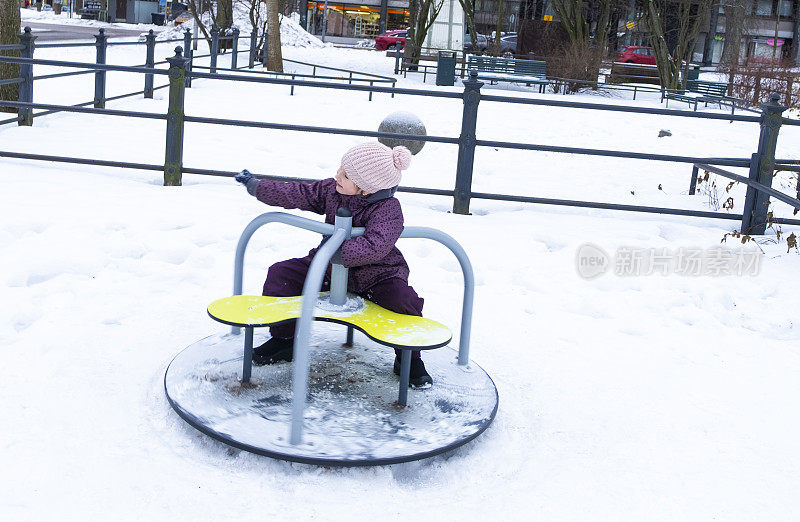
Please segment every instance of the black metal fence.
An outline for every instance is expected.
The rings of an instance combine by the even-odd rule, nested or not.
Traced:
[[[454,197],[453,212],[468,215],[471,198],[712,218],[741,221],[741,233],[762,234],[770,223],[800,225],[800,220],[775,218],[768,212],[769,196],[800,209],[800,202],[771,188],[775,170],[798,170],[798,160],[775,160],[775,150],[781,125],[800,125],[800,120],[784,118],[777,94],[761,107],[763,112],[757,116],[609,105],[561,100],[483,95],[475,70],[464,82],[464,92],[436,91],[378,86],[376,78],[368,79],[369,85],[359,85],[352,76],[339,83],[267,75],[243,76],[234,72],[219,73],[214,59],[207,73],[191,69],[191,52],[184,57],[182,48],[176,47],[174,56],[167,59],[169,70],[156,69],[149,51],[146,67],[102,64],[99,50],[97,63],[89,63],[33,59],[33,38],[27,27],[19,47],[22,57],[0,57],[0,61],[21,64],[18,102],[0,101],[1,106],[18,107],[19,117],[8,121],[18,121],[19,125],[33,125],[32,109],[166,120],[165,161],[160,165],[0,151],[0,157],[4,157],[163,171],[165,185],[180,185],[182,173],[222,176],[234,176],[236,172],[187,167],[183,165],[183,127],[186,122],[195,123],[370,137],[382,137],[454,144],[458,146],[454,190],[401,187],[399,191]],[[696,186],[698,168],[744,183],[748,186],[743,214],[558,199],[516,195],[479,193],[472,190],[475,147],[488,147],[685,163],[692,164],[691,194]],[[483,102],[505,103],[721,120],[760,124],[761,130],[756,150],[749,158],[722,158],[668,155],[477,139],[476,133],[478,105]],[[300,87],[348,90],[377,93],[456,99],[462,100],[463,110],[459,137],[422,136],[326,127],[190,116],[184,113],[185,90],[193,79],[259,83]],[[95,73],[95,108],[32,103],[33,64],[85,69]],[[147,97],[155,75],[168,75],[169,105],[166,114],[105,109],[104,92],[106,71],[120,71],[145,74],[145,93]],[[744,177],[724,170],[719,167],[749,167],[749,177]],[[288,180],[309,180],[276,176],[260,176]],[[190,50],[191,39],[187,31],[185,45]],[[251,46],[250,63],[255,59]],[[98,37],[98,49],[104,44]]]

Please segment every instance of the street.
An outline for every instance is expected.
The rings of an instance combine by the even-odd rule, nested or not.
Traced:
[[[84,40],[89,41],[93,40],[93,36],[98,34],[98,27],[92,26],[44,23],[23,20],[21,27],[30,27],[33,33],[38,37],[36,41],[38,43],[61,41]],[[104,27],[105,34],[112,38],[117,37],[131,37],[140,35],[143,31],[139,29],[128,29],[116,27]]]

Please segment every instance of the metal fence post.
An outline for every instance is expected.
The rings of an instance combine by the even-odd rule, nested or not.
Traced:
[[[469,79],[463,81],[464,86],[463,101],[464,105],[462,119],[461,133],[459,137],[459,143],[453,212],[457,214],[469,214],[474,158],[476,143],[476,132],[477,114],[480,97],[480,89],[484,83],[477,81],[477,71],[473,69],[469,71]]]
[[[95,75],[95,85],[94,108],[105,108],[105,95],[106,71],[102,70],[96,70]],[[102,65],[106,64],[106,53],[108,36],[104,34],[104,29],[100,27],[98,35],[95,35],[97,52],[96,53],[96,62],[98,65]]]
[[[268,61],[268,31],[265,31],[263,39],[263,44],[262,65],[263,67],[267,67]]]
[[[762,110],[760,126],[761,128],[757,153],[758,157],[758,168],[756,173],[751,169],[750,177],[757,176],[756,181],[771,188],[775,167],[775,154],[778,136],[782,122],[782,113],[788,108],[780,104],[780,95],[776,93],[771,93],[768,103],[759,105]],[[741,232],[752,235],[763,235],[766,230],[769,201],[769,195],[748,186]]]
[[[155,35],[153,30],[151,29],[146,36],[146,56],[145,67],[150,68],[154,68],[155,44]],[[144,98],[153,98],[154,82],[154,77],[153,73],[145,73]]]
[[[184,56],[186,64],[185,65],[186,72],[185,85],[186,88],[191,88],[192,79],[190,74],[192,69],[193,52],[192,45],[192,36],[190,30],[186,29],[184,36]]]
[[[234,27],[232,31],[232,39],[231,70],[236,70],[237,68],[238,47],[239,35],[240,32],[238,28]]]
[[[691,178],[690,180],[689,195],[695,195],[699,170],[697,165],[693,165],[692,170]]]
[[[394,73],[395,75],[399,74],[400,50],[400,49],[399,45],[395,47],[395,58]]]
[[[23,81],[19,84],[18,93],[18,98],[19,102],[28,103],[33,103],[33,63],[27,63],[25,64],[20,64],[20,76]],[[19,35],[20,44],[24,47],[20,52],[20,57],[29,59],[33,58],[36,36],[32,35],[30,27],[25,27],[23,33]],[[18,126],[32,126],[33,120],[33,109],[29,107],[18,107]]]
[[[219,29],[215,24],[211,30],[212,39],[211,50],[211,54],[210,73],[215,75],[216,71],[218,50],[219,50]]]
[[[182,47],[175,47],[175,57],[166,58],[170,65],[169,70],[169,102],[167,116],[166,143],[164,170],[164,186],[181,186],[184,115],[185,75],[185,67],[186,61],[182,54]]]
[[[257,31],[254,27],[251,31],[250,38],[249,61],[248,67],[252,69],[254,67],[256,54],[257,38]]]

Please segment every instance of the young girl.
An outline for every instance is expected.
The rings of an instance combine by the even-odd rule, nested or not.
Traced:
[[[348,268],[348,290],[391,311],[409,315],[421,316],[423,301],[408,283],[409,267],[395,244],[403,230],[403,217],[400,202],[393,196],[401,179],[401,171],[408,168],[412,155],[407,148],[399,146],[392,149],[378,142],[367,142],[352,148],[344,154],[335,178],[310,183],[274,181],[256,178],[246,170],[235,176],[235,180],[245,185],[249,193],[266,204],[291,209],[295,208],[324,214],[326,223],[333,224],[337,208],[344,207],[352,212],[352,227],[365,227],[364,235],[344,241],[340,249],[342,264]],[[301,295],[305,278],[316,251],[315,247],[307,256],[278,262],[270,267],[263,289],[262,295],[284,297]],[[254,349],[253,364],[260,365],[292,360],[295,321],[270,327],[271,339]],[[411,360],[410,385],[416,387],[433,384],[426,370],[419,351],[413,351]],[[394,374],[400,375],[399,350],[395,350]],[[322,286],[326,291],[330,285],[330,265]]]

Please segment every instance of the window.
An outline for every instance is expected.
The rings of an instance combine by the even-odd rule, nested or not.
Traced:
[[[773,11],[772,10],[773,5],[771,0],[756,0],[755,13],[756,15],[767,16],[771,16]]]

